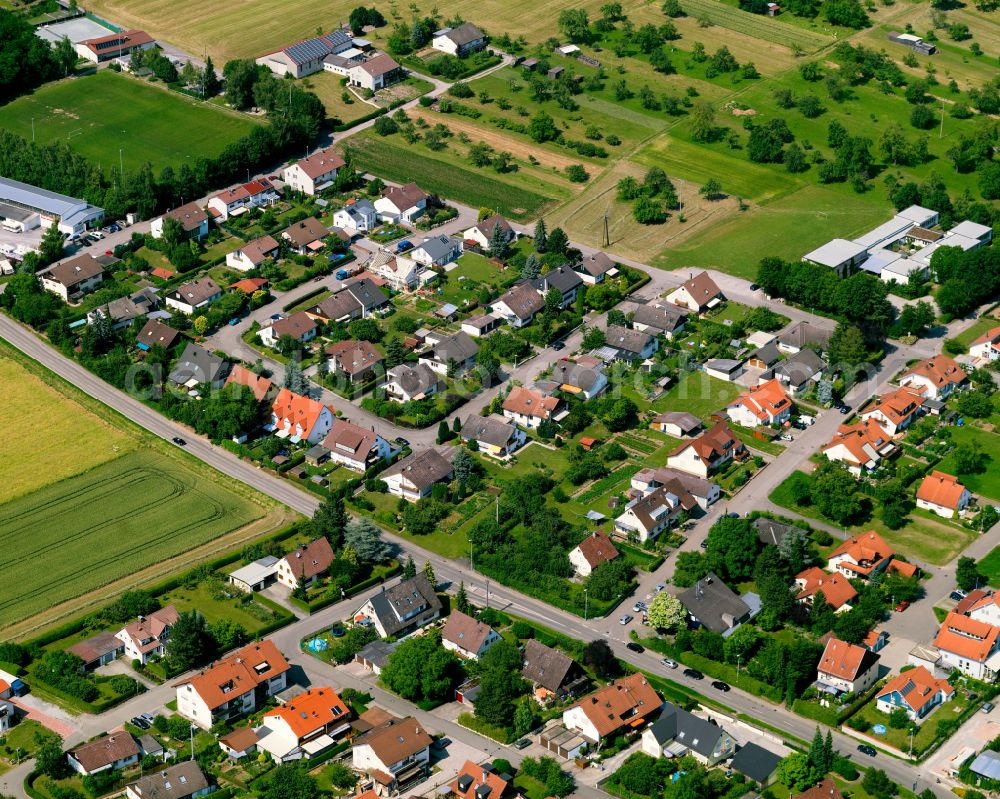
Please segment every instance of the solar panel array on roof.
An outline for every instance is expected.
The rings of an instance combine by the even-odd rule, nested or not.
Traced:
[[[285,53],[298,64],[303,64],[307,62],[324,58],[339,47],[345,47],[351,44],[351,37],[343,31],[338,30],[323,36],[302,41],[286,48]]]

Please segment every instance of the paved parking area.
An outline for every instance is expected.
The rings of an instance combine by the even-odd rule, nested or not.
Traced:
[[[1000,717],[995,717],[996,711],[991,714],[977,712],[943,745],[925,761],[922,768],[928,777],[932,776],[951,783],[950,772],[956,769],[966,757],[979,751],[989,742],[1000,735]],[[929,721],[933,724],[933,716]]]

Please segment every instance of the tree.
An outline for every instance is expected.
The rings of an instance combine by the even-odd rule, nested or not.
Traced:
[[[798,145],[793,143],[784,151],[783,161],[788,172],[795,174],[803,172],[808,169],[808,163],[804,152]]]
[[[488,723],[506,729],[513,726],[516,707],[516,700],[527,692],[529,685],[521,676],[522,657],[515,644],[504,641],[498,641],[479,659],[480,690],[475,703],[475,716]]]
[[[871,769],[866,774],[861,784],[862,789],[870,795],[879,799],[889,799],[897,793],[897,786],[888,778],[884,771],[877,769]]]
[[[909,335],[922,336],[933,322],[935,317],[933,306],[924,300],[912,305],[907,305],[900,311],[898,325],[903,332]]]
[[[975,589],[981,584],[985,584],[986,579],[979,570],[976,562],[972,557],[961,556],[956,565],[956,583],[963,591],[970,591]]]
[[[391,558],[393,547],[382,539],[382,530],[370,520],[364,517],[359,517],[347,523],[344,532],[344,540],[346,545],[351,547],[362,561],[377,563],[386,562]]]
[[[691,134],[694,141],[703,143],[712,141],[716,137],[715,114],[714,108],[708,101],[700,101],[692,107],[689,116],[689,125]]]
[[[167,656],[173,665],[180,671],[186,671],[210,659],[213,654],[205,617],[196,611],[181,611],[172,629],[167,644]]]
[[[564,38],[574,43],[585,43],[590,39],[589,21],[586,11],[582,9],[565,9],[558,14],[557,23],[560,31]]]
[[[412,556],[409,556],[403,570],[403,579],[405,580],[410,579],[416,576],[416,567],[414,562]]]
[[[957,446],[952,453],[956,471],[960,475],[968,475],[980,473],[985,471],[989,456],[983,450],[978,441],[973,440]]]
[[[300,363],[297,358],[293,358],[286,364],[283,386],[294,393],[304,395],[308,394],[309,388],[309,381],[302,372]]]
[[[319,793],[316,781],[302,768],[297,764],[279,764],[268,777],[262,799],[312,799]]]
[[[530,121],[527,131],[532,140],[539,143],[555,140],[560,134],[553,118],[544,111],[540,111]]]
[[[814,503],[823,515],[841,524],[853,523],[861,518],[865,508],[858,496],[856,483],[853,477],[842,464],[831,461],[820,465],[813,473],[813,487],[812,498]]]
[[[424,562],[422,572],[433,588],[437,583],[432,563],[429,560]]]
[[[722,187],[718,180],[711,178],[699,189],[699,193],[707,199],[712,200],[716,199],[722,194]]]
[[[55,262],[62,258],[64,250],[64,235],[59,231],[57,223],[54,221],[44,234],[39,246],[39,253],[41,264],[44,266]]]
[[[725,580],[739,582],[747,579],[752,575],[757,555],[761,545],[756,531],[746,519],[722,517],[710,528],[706,541],[706,557],[711,568]]]
[[[439,422],[436,440],[438,444],[448,441],[451,437],[451,432],[446,420],[443,419]]]
[[[779,762],[777,773],[777,778],[784,785],[796,792],[802,791],[814,784],[819,777],[815,772],[807,755],[799,752],[794,752]]]
[[[53,779],[59,779],[66,776],[69,772],[68,764],[57,737],[53,735],[43,734],[41,742],[35,752],[36,761],[35,766],[38,771]]]
[[[654,198],[643,195],[637,198],[634,202],[632,208],[632,215],[636,222],[644,225],[657,224],[661,224],[665,222],[667,218],[662,202]]]
[[[856,325],[840,322],[831,337],[828,347],[829,358],[835,372],[850,367],[855,367],[868,361],[868,353],[864,338],[860,330]]]
[[[217,75],[210,55],[208,56],[200,77],[200,89],[203,99],[215,96],[221,88],[221,84]]]
[[[533,280],[539,276],[541,272],[541,263],[534,253],[527,255],[521,268],[521,278],[527,280]]]
[[[533,243],[534,249],[539,253],[545,253],[547,245],[547,231],[544,218],[540,218],[535,225]]]
[[[476,472],[478,468],[478,464],[474,457],[466,450],[460,449],[456,454],[452,462],[456,480],[461,484],[465,484]]]
[[[508,240],[503,227],[498,223],[494,225],[490,241],[490,252],[493,257],[500,260],[506,259],[509,249]]]
[[[620,667],[610,647],[606,641],[599,639],[587,644],[584,651],[583,662],[594,671],[595,675],[602,679],[612,678],[620,674]]]
[[[569,245],[568,237],[561,227],[555,227],[549,234],[547,240],[546,253],[554,253],[560,255],[565,255]]]
[[[459,588],[456,594],[455,603],[455,609],[467,615],[471,614],[472,610],[463,581],[461,580]]]
[[[656,629],[672,630],[681,629],[686,622],[687,614],[683,605],[675,596],[666,591],[662,591],[657,594],[649,605],[648,614],[650,624]]]
[[[634,576],[634,568],[622,558],[618,558],[600,565],[593,570],[587,579],[586,586],[591,596],[600,601],[609,601],[622,595],[632,583]]]

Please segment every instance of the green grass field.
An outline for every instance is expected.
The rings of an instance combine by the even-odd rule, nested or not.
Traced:
[[[0,539],[4,544],[0,567],[9,578],[8,589],[0,600],[0,627],[139,571],[252,522],[263,515],[263,509],[220,484],[201,479],[178,460],[146,449],[133,452],[0,506]]]
[[[723,408],[739,394],[743,387],[708,376],[703,371],[687,373],[665,394],[651,405],[659,413],[671,411],[686,411],[706,421],[711,413]]]
[[[33,118],[36,140],[40,142],[61,141],[105,168],[118,167],[120,150],[125,169],[137,169],[148,160],[156,172],[166,165],[177,167],[201,157],[214,157],[229,144],[249,132],[256,123],[251,118],[221,109],[133,78],[103,70],[93,75],[50,83],[0,108],[0,126],[31,139]]]
[[[1000,435],[982,430],[972,426],[950,427],[953,442],[957,445],[976,442],[990,458],[984,472],[972,475],[961,475],[960,480],[973,494],[979,494],[994,500],[1000,500]],[[950,474],[956,474],[953,457],[949,455],[936,467],[941,471]]]
[[[986,577],[989,584],[996,587],[1000,586],[1000,545],[991,551],[986,557],[979,561],[978,566],[980,572]]]

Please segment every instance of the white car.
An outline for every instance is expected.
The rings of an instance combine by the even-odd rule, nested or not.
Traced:
[[[96,238],[94,239],[100,240],[104,238],[106,234],[98,230],[94,230],[90,232],[91,237]]]
[[[633,619],[633,615],[625,614],[620,618],[619,623],[622,625],[626,625]]]
[[[675,669],[679,666],[675,661],[669,658],[664,658],[659,662],[664,666],[671,669]]]

